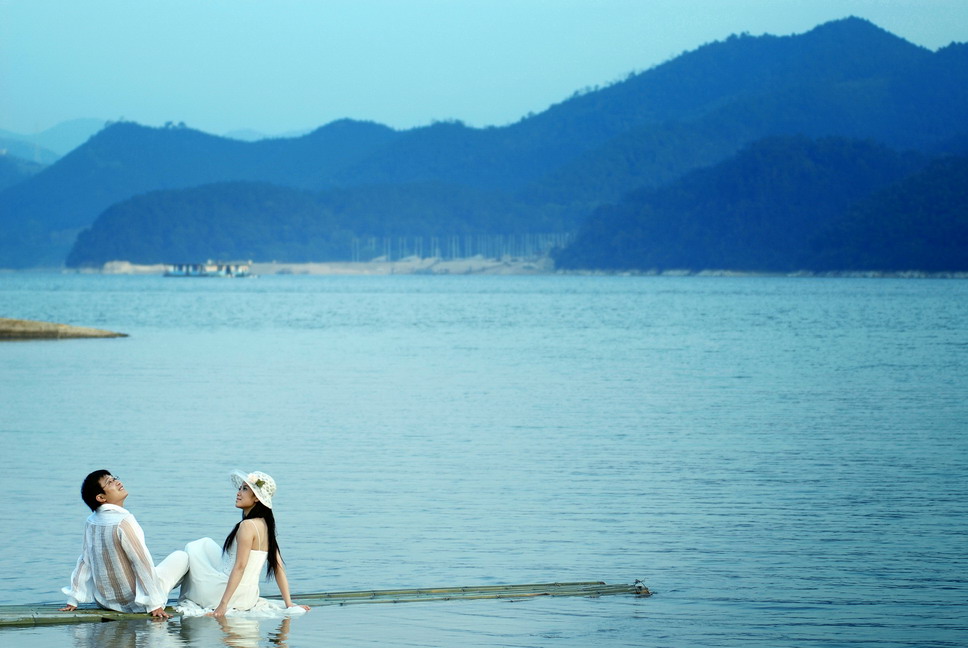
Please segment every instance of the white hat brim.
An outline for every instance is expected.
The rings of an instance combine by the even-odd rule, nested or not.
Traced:
[[[237,490],[243,483],[247,484],[259,501],[268,508],[272,509],[272,497],[250,480],[248,476],[249,474],[237,469],[230,472],[230,477]]]

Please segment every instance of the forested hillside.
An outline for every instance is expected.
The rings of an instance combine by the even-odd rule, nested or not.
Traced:
[[[565,228],[553,209],[546,212],[522,205],[508,197],[458,185],[428,184],[390,185],[332,190],[318,193],[258,183],[218,183],[190,189],[154,192],[124,201],[106,210],[89,229],[81,233],[66,262],[69,267],[99,266],[108,261],[121,258],[136,263],[188,262],[201,258],[282,260],[300,262],[324,260],[352,260],[355,240],[371,237],[406,236],[443,237],[521,232],[521,223],[529,222],[531,232],[559,232]],[[373,251],[368,259],[381,253]]]
[[[968,271],[968,157],[949,157],[937,161],[922,171],[873,195],[857,204],[842,218],[833,223],[817,236],[811,247],[811,267],[817,270],[882,270],[913,269],[931,272]]]
[[[797,138],[772,138],[755,143],[732,159],[708,169],[698,170],[667,186],[631,194],[617,204],[599,208],[582,229],[573,244],[558,254],[556,261],[560,268],[652,271],[725,269],[761,272],[790,272],[804,270],[885,270],[968,271],[968,196],[965,158],[947,158],[923,168],[928,161],[919,154],[899,154],[878,144],[835,138],[816,140]]]
[[[23,182],[43,169],[44,165],[37,163],[12,155],[0,155],[0,190]]]

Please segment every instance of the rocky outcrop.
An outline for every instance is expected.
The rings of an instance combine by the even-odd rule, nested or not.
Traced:
[[[98,329],[74,326],[48,322],[14,319],[0,318],[0,340],[56,339],[81,338],[96,338],[127,337],[127,334]]]

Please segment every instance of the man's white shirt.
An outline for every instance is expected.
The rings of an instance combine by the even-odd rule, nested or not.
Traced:
[[[164,591],[145,541],[144,532],[132,514],[122,507],[110,504],[103,504],[86,519],[83,549],[71,578],[71,585],[62,589],[70,605],[94,602],[105,608],[125,612],[147,612],[166,605],[168,592]]]

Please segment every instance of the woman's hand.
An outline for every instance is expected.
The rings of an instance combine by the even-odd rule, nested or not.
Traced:
[[[221,604],[214,610],[206,616],[211,616],[217,618],[224,618],[227,611],[227,606]]]

